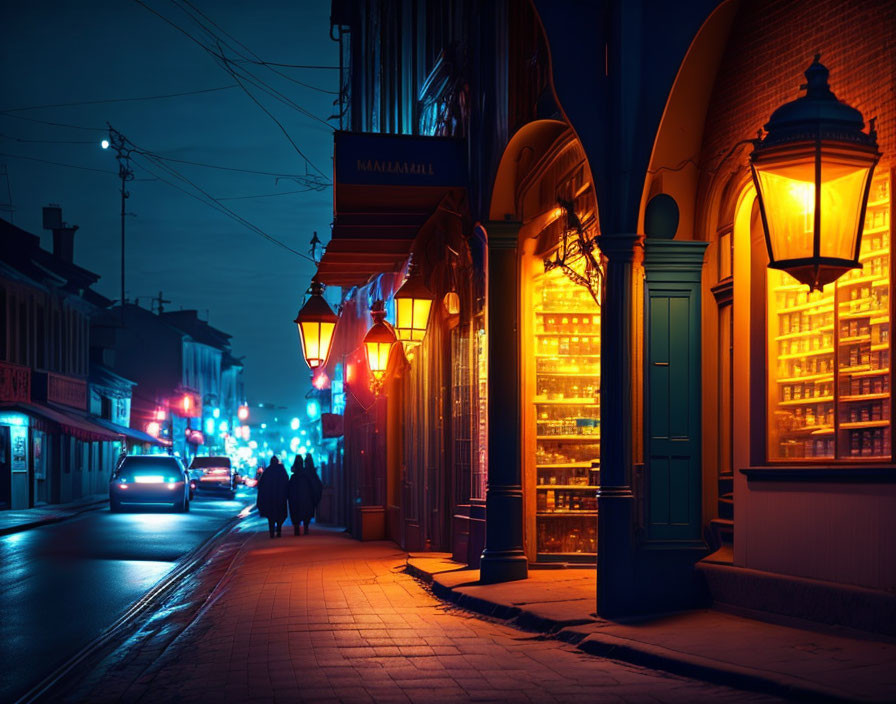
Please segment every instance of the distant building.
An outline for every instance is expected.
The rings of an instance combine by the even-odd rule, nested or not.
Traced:
[[[103,346],[108,365],[118,374],[136,382],[132,403],[131,426],[146,432],[154,432],[170,443],[174,453],[188,462],[197,454],[212,454],[225,451],[225,438],[238,423],[237,412],[244,399],[241,363],[230,354],[230,336],[200,320],[195,310],[156,313],[129,302],[123,309],[117,305],[94,323],[94,338]]]
[[[48,208],[53,236],[53,252],[41,249],[40,238],[0,218],[0,431],[0,508],[23,508],[48,503],[64,502],[104,491],[124,439],[119,428],[109,428],[92,415],[93,409],[102,412],[103,402],[92,408],[90,402],[90,322],[112,303],[92,289],[99,276],[73,263],[75,228],[64,225],[59,208]],[[122,378],[115,393],[119,414],[127,409],[130,385]],[[110,399],[109,420],[114,415]]]

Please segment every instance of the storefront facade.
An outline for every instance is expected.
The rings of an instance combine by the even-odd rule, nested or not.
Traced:
[[[404,517],[393,532],[408,549],[449,546],[456,559],[480,566],[483,582],[526,578],[530,563],[597,561],[597,612],[608,617],[718,602],[815,618],[798,607],[812,603],[832,621],[870,628],[874,609],[892,609],[894,516],[890,322],[890,228],[894,134],[893,7],[884,1],[847,9],[842,3],[711,1],[646,8],[628,3],[592,4],[535,1],[520,8],[501,3],[478,14],[464,46],[438,59],[469,52],[487,69],[464,78],[462,61],[447,66],[457,85],[495,100],[462,103],[460,135],[469,142],[467,243],[482,242],[482,300],[458,318],[434,317],[422,347],[385,388],[379,440],[384,461],[384,502]],[[860,269],[813,294],[769,265],[749,167],[750,144],[776,108],[794,98],[816,51],[821,53],[837,97],[876,121],[881,158],[870,189]],[[432,513],[453,510],[449,542],[432,525]],[[357,129],[376,129],[378,121],[352,107]],[[560,266],[570,242],[583,243],[569,271]],[[351,85],[375,96],[375,74],[365,74]],[[444,17],[463,17],[460,6],[446,1]],[[388,241],[378,250],[367,242],[365,251],[394,254]],[[390,3],[372,3],[369,20]],[[841,606],[861,602],[853,617]],[[452,456],[479,458],[467,467]],[[353,448],[346,436],[346,466]]]
[[[604,321],[620,310],[631,325],[630,337],[618,324],[603,340],[603,382],[619,338],[632,365],[614,364],[615,375],[632,390],[631,406],[602,392],[602,483],[598,495],[598,610],[606,616],[698,602],[710,594],[714,602],[877,630],[892,622],[896,561],[888,547],[895,539],[890,378],[890,234],[894,138],[893,55],[894,10],[891,4],[743,2],[708,3],[663,26],[663,17],[617,9],[606,27],[608,79],[595,75],[596,95],[613,100],[609,109],[593,103],[566,84],[571,67],[582,63],[560,47],[559,10],[536,1],[552,50],[554,85],[564,112],[584,145],[596,180],[603,252],[607,257]],[[768,269],[768,255],[749,165],[752,140],[777,108],[795,98],[816,52],[830,72],[830,86],[837,97],[869,119],[874,117],[881,156],[869,192],[859,268],[815,293],[783,272]],[[638,87],[613,80],[613,66],[628,65],[631,76],[660,50],[667,63],[677,55],[672,77],[664,66]],[[652,574],[674,584],[672,600],[646,586]],[[685,417],[697,408],[697,421],[671,431],[661,421]],[[630,429],[610,434],[607,421],[631,417]],[[673,330],[663,332],[683,294],[687,300]],[[629,130],[621,116],[639,103],[637,124]],[[607,147],[606,134],[620,139],[628,155]],[[676,397],[690,399],[674,413],[663,412]],[[695,565],[710,591],[688,578]],[[638,31],[639,41],[619,43],[628,31]],[[675,370],[676,348],[690,355]],[[626,453],[616,462],[611,459],[612,444]],[[577,45],[565,27],[563,45]],[[668,452],[674,438],[688,440]],[[616,252],[622,266],[613,276]]]

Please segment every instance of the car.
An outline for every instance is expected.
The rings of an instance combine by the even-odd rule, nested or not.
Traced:
[[[195,456],[190,465],[190,471],[198,489],[224,492],[231,499],[235,497],[240,480],[239,476],[229,457],[223,456]]]
[[[110,511],[115,512],[122,512],[126,507],[151,504],[171,506],[175,511],[184,512],[189,511],[192,494],[189,477],[181,461],[176,457],[164,455],[128,455],[119,462],[110,481]]]

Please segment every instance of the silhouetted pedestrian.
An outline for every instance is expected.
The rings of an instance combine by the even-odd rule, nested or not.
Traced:
[[[322,483],[316,472],[315,464],[309,453],[302,462],[301,458],[297,455],[292,466],[292,476],[290,477],[288,490],[290,517],[294,527],[294,535],[300,535],[299,524],[303,525],[305,534],[309,534],[309,524],[320,501],[322,494]]]
[[[282,525],[287,516],[287,495],[288,477],[285,468],[275,455],[260,477],[258,484],[257,504],[259,515],[268,519],[269,533],[271,538],[281,535]]]

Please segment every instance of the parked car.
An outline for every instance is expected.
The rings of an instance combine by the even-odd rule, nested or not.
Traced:
[[[196,482],[197,489],[225,492],[230,499],[235,498],[237,487],[240,482],[239,474],[233,466],[229,457],[223,456],[197,456],[191,461],[190,470]]]
[[[153,504],[170,506],[176,511],[184,512],[189,511],[192,494],[189,477],[181,461],[176,457],[164,455],[128,455],[119,463],[110,481],[110,509],[114,512],[119,512],[130,506]]]

